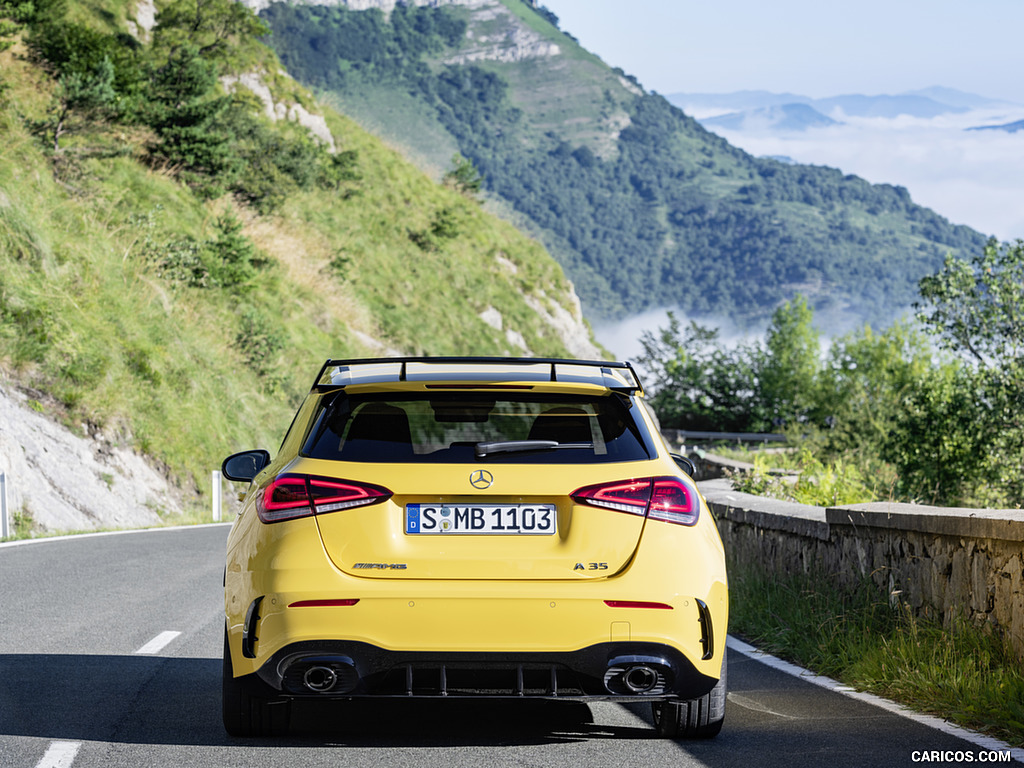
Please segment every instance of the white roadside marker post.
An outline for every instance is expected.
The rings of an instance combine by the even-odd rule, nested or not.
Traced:
[[[222,518],[222,476],[220,470],[212,470],[212,518],[214,522],[220,522]]]
[[[0,471],[0,538],[5,539],[11,537],[11,528],[8,513],[8,502],[6,472]]]

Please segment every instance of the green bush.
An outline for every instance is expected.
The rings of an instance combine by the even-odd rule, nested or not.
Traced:
[[[274,319],[253,306],[243,306],[240,318],[240,328],[235,337],[234,344],[254,372],[263,377],[268,377],[273,373],[276,366],[276,357],[285,347],[285,337],[277,325]]]

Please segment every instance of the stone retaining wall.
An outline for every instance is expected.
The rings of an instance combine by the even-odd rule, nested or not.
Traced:
[[[728,480],[720,479],[698,483],[714,514],[731,560],[761,564],[767,571],[781,574],[812,573],[830,576],[838,588],[852,588],[868,576],[885,596],[906,604],[915,615],[937,619],[947,625],[961,617],[1008,637],[1020,656],[1024,659],[1024,511],[955,509],[891,503],[860,504],[831,509],[772,500],[733,491]]]

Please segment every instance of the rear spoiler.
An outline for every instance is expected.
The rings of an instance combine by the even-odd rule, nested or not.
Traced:
[[[311,389],[320,392],[353,384],[418,381],[447,381],[490,383],[513,379],[517,382],[564,382],[596,384],[618,392],[643,395],[643,386],[630,362],[580,360],[554,358],[487,357],[390,357],[341,360],[330,359],[325,362]],[[446,368],[463,370],[441,370]]]

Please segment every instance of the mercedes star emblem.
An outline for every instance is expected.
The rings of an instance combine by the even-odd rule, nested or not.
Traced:
[[[472,472],[470,476],[470,483],[474,488],[482,490],[490,487],[494,480],[493,475],[488,471],[479,469]]]

